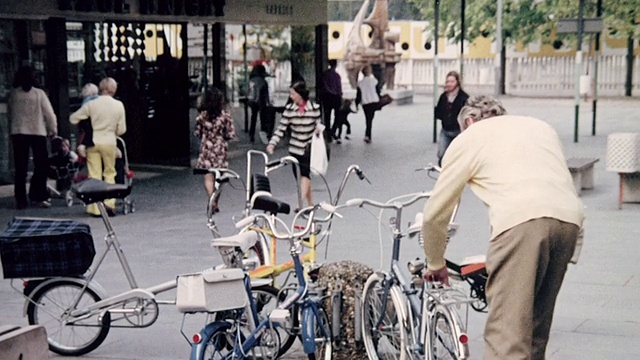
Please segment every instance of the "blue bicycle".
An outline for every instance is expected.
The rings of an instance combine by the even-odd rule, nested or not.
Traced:
[[[293,260],[297,285],[295,291],[283,301],[264,319],[259,318],[260,299],[253,296],[250,280],[246,272],[242,278],[243,291],[238,291],[238,269],[226,269],[235,273],[212,275],[209,283],[218,288],[207,290],[211,293],[222,294],[243,294],[244,301],[234,300],[227,296],[223,296],[230,304],[225,311],[232,311],[234,316],[216,316],[220,320],[209,323],[197,334],[193,337],[191,360],[244,359],[248,357],[277,358],[280,354],[281,334],[284,329],[291,329],[292,319],[299,315],[300,323],[299,333],[303,344],[304,352],[310,360],[320,359],[329,360],[332,355],[332,339],[328,316],[322,305],[324,297],[323,290],[306,280],[300,255],[302,248],[301,242],[304,237],[314,230],[314,217],[320,208],[330,212],[336,211],[330,204],[320,204],[300,210],[294,217],[292,226],[288,227],[281,219],[272,214],[256,214],[248,216],[235,225],[240,229],[263,219],[277,239],[289,240],[290,246],[290,254]],[[221,239],[232,243],[242,236],[260,236],[251,230],[249,235],[245,233]],[[294,233],[295,223],[306,217],[306,224],[302,230]],[[243,329],[251,329],[251,334],[244,334]],[[221,283],[226,283],[226,290],[222,290]],[[266,199],[262,201],[278,201],[272,198]],[[224,309],[212,309],[218,311]]]

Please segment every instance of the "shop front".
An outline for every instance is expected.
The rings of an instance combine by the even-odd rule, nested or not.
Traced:
[[[69,114],[81,105],[80,89],[88,82],[97,83],[106,76],[114,77],[119,85],[117,96],[125,105],[128,131],[125,135],[130,162],[189,166],[191,136],[189,129],[190,87],[187,27],[189,23],[211,23],[212,34],[209,46],[213,55],[211,84],[226,91],[225,36],[224,24],[267,24],[314,27],[315,53],[314,65],[317,78],[326,65],[326,46],[327,40],[326,1],[266,0],[247,0],[229,1],[205,0],[34,0],[29,2],[0,1],[0,183],[12,183],[12,159],[7,110],[7,101],[15,71],[22,65],[29,64],[37,70],[39,86],[47,92],[58,118],[59,134],[73,141],[76,131],[67,121]]]

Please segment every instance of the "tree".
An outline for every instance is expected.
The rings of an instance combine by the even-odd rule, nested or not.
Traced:
[[[505,43],[514,43],[518,41],[527,44],[537,40],[540,34],[539,29],[547,20],[535,0],[503,0],[503,38]],[[480,36],[486,37],[495,36],[496,26],[497,0],[467,0],[465,12],[465,39],[474,39]],[[440,34],[449,39],[459,41],[461,37],[461,0],[440,0]],[[434,0],[408,0],[421,10],[422,19],[430,20],[434,18]]]
[[[618,0],[614,1],[603,1],[603,15],[605,27],[605,33],[611,36],[619,36],[627,38],[627,67],[625,85],[625,96],[631,96],[632,84],[632,73],[634,58],[633,49],[634,39],[640,39],[640,27],[636,21],[640,13],[637,0]],[[548,37],[557,26],[558,19],[565,18],[578,18],[580,0],[548,0],[539,5],[541,9],[549,14],[550,22],[543,27],[543,35]],[[585,1],[584,18],[592,18],[596,16],[597,12],[597,0]],[[560,41],[575,42],[577,37],[573,34],[559,34],[556,39]]]

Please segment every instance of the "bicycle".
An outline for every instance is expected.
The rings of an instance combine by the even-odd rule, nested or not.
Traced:
[[[301,256],[306,269],[317,269],[317,248],[324,239],[318,239],[318,235],[322,232],[321,228],[317,226],[310,232],[308,236],[301,241],[302,246],[309,251]],[[252,278],[271,278],[275,280],[279,275],[289,272],[295,267],[292,261],[287,261],[282,263],[276,263],[270,262],[255,269],[250,272]],[[335,199],[330,199],[331,204],[335,206],[338,202],[345,188],[351,174],[355,173],[360,180],[367,180],[363,172],[358,165],[353,164],[347,168],[341,182]],[[269,251],[269,259],[276,259],[277,253],[277,244],[276,239],[268,228],[263,224],[256,224],[248,227],[244,230],[254,230],[271,239],[268,247]],[[268,178],[259,178],[253,182],[261,184],[255,188],[258,195],[248,196],[250,204],[260,200],[260,191],[271,192],[268,183]],[[279,160],[273,161],[266,165],[272,168],[282,165],[284,161],[288,161],[295,166],[297,166],[297,161],[290,161],[288,156]],[[330,214],[322,219],[315,219],[315,224],[324,223],[329,223],[326,234],[328,234],[334,214]],[[267,209],[267,206],[260,206],[259,209]],[[288,283],[288,276],[284,283]],[[274,213],[283,213],[279,210]],[[277,207],[282,208],[282,204]]]
[[[215,177],[214,186],[214,190],[208,200],[206,208],[206,214],[207,226],[212,234],[214,240],[222,237],[215,221],[215,215],[218,209],[214,206],[218,201],[225,185],[229,185],[232,180],[237,180],[242,181],[241,176],[236,172],[230,169],[222,168],[193,168],[193,175],[200,175],[211,174]],[[251,270],[263,265],[267,265],[269,261],[268,243],[261,236],[254,245],[244,250],[245,254],[240,263],[237,257],[227,257],[221,252],[223,259],[233,259],[235,263],[227,263],[226,266],[235,267],[241,266]],[[244,217],[249,213],[246,206],[243,212]],[[246,185],[242,183],[243,189],[246,193]],[[218,249],[223,250],[220,246]]]
[[[289,213],[290,209],[289,205],[272,197],[269,178],[260,174],[253,174],[251,157],[257,155],[263,158],[265,165],[262,173],[267,174],[281,167],[289,165],[294,166],[297,172],[298,161],[289,155],[275,160],[269,161],[266,153],[250,150],[247,154],[247,160],[248,166],[247,171],[248,177],[247,182],[252,185],[246,194],[247,202],[243,214],[248,217],[252,210],[261,210],[274,215]],[[279,263],[274,262],[277,255],[277,239],[265,223],[258,222],[247,226],[240,231],[255,231],[260,234],[259,244],[268,250],[269,256],[265,256],[266,260],[264,264],[254,269],[248,269],[253,283],[259,280],[267,280],[259,284],[274,286],[278,276],[284,273],[288,274],[283,283],[283,288],[287,287],[295,266],[292,260]],[[328,234],[333,216],[331,213],[323,219],[314,218],[313,226],[308,235],[300,240],[301,246],[308,251],[300,256],[305,270],[304,274],[308,281],[315,281],[320,267],[316,264],[317,252],[317,246],[323,241],[317,238],[322,231],[318,223],[329,223],[327,230]],[[281,348],[281,354],[285,353],[295,342],[296,336],[290,336],[301,333],[298,311],[294,311],[288,337],[283,342]],[[350,165],[346,171],[338,190],[336,197],[332,202],[336,204],[339,200],[345,188],[350,175],[354,173],[362,180],[367,180],[362,170],[356,165]],[[267,238],[271,239],[268,246],[264,247]],[[295,224],[294,227],[298,230],[302,229]],[[227,257],[226,261],[231,262],[231,258]],[[300,195],[298,196],[299,204],[301,201]]]
[[[127,260],[124,251],[111,223],[103,201],[110,198],[122,199],[130,194],[131,187],[123,184],[111,184],[95,179],[88,179],[73,187],[76,197],[86,204],[97,203],[107,234],[105,238],[106,246],[92,269],[85,274],[71,274],[67,276],[41,276],[24,279],[22,289],[17,288],[11,279],[11,287],[25,298],[24,314],[31,325],[43,325],[47,331],[50,350],[62,355],[79,356],[95,350],[106,338],[111,327],[143,328],[153,325],[159,316],[159,305],[175,305],[177,300],[159,300],[156,295],[177,288],[176,278],[147,288],[139,287]],[[115,251],[121,266],[131,289],[113,296],[108,296],[105,290],[93,279],[111,249]],[[266,289],[273,297],[277,297],[277,290]]]
[[[404,202],[382,203],[367,199],[352,199],[346,202],[344,206],[359,207],[367,205],[382,209],[396,210],[390,222],[393,234],[391,264],[388,272],[380,271],[374,272],[367,280],[363,288],[361,321],[363,341],[370,359],[440,359],[444,358],[463,359],[468,357],[468,337],[465,331],[466,323],[462,322],[457,307],[468,304],[475,300],[469,298],[458,288],[416,281],[415,275],[421,273],[425,263],[408,262],[408,271],[399,264],[400,247],[402,238],[409,235],[414,235],[418,226],[410,227],[409,231],[402,232],[401,225],[403,208],[430,197],[430,192],[421,192]]]
[[[325,311],[321,304],[323,297],[322,290],[306,280],[301,256],[301,239],[312,231],[315,223],[314,218],[319,207],[331,211],[331,205],[320,204],[303,209],[296,213],[290,228],[274,214],[257,214],[248,216],[235,225],[241,229],[260,220],[267,225],[275,238],[289,241],[291,255],[297,279],[297,286],[295,292],[285,300],[266,318],[253,328],[251,321],[246,325],[253,331],[248,335],[244,335],[241,330],[243,326],[240,316],[247,306],[241,307],[232,322],[227,315],[222,321],[215,321],[205,326],[194,338],[190,360],[213,359],[244,359],[250,350],[261,344],[262,336],[269,333],[270,345],[278,338],[275,332],[269,330],[275,325],[287,329],[292,317],[291,312],[301,311],[301,337],[305,354],[311,360],[319,358],[327,360],[331,358],[332,348],[331,328]],[[294,232],[296,222],[304,213],[307,217],[306,223],[302,230]],[[254,323],[258,320],[254,307],[253,299],[249,297],[251,312],[247,317]],[[247,277],[245,277],[245,295],[250,293]],[[278,200],[266,197],[261,200],[276,204]],[[276,229],[276,222],[286,230],[282,233]],[[235,237],[219,239],[231,243],[235,241]],[[260,236],[255,230],[239,234],[253,234]],[[284,351],[280,348],[278,355]]]

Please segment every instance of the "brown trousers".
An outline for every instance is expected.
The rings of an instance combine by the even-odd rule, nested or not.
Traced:
[[[556,300],[570,259],[574,250],[579,230],[577,225],[560,221],[552,218],[538,218],[518,225],[502,233],[490,243],[486,263],[489,276],[486,291],[490,308],[484,334],[484,360],[535,360],[544,359]]]

